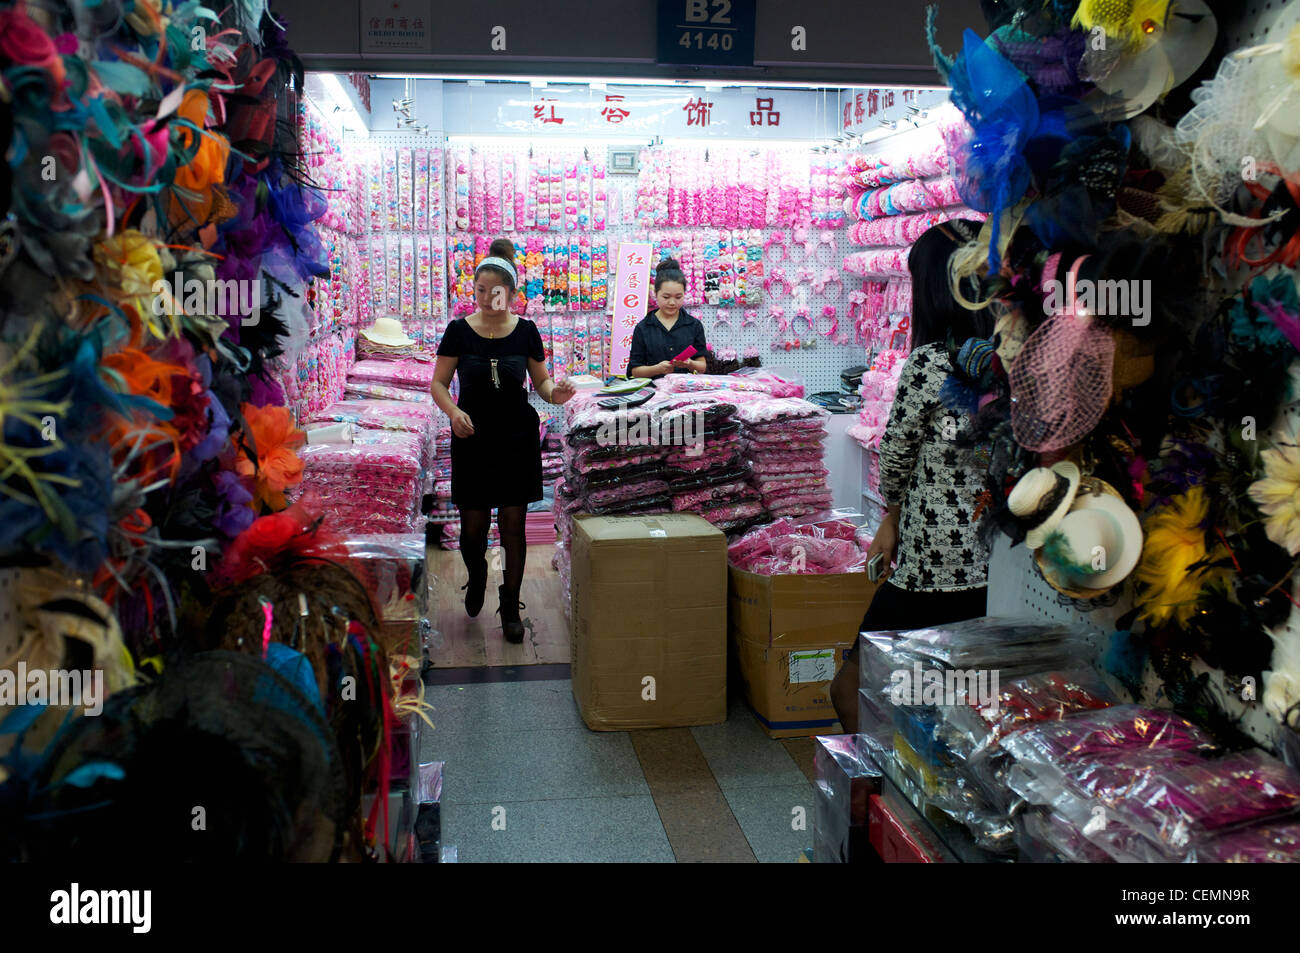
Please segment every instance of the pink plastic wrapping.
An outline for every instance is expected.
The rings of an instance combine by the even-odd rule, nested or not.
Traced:
[[[427,390],[432,383],[434,371],[434,363],[408,358],[394,360],[370,359],[360,361],[353,365],[349,372],[349,381],[381,383],[416,390]]]
[[[422,444],[418,434],[379,430],[357,430],[351,444],[328,444],[308,445],[297,451],[304,464],[303,480],[294,497],[308,502],[324,514],[330,531],[363,534],[410,533],[418,527],[418,510],[422,488],[420,480]]]

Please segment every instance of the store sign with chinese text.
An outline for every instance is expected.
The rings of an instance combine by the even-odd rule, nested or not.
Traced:
[[[431,53],[433,48],[432,20],[433,13],[431,0],[360,0],[360,30],[361,50],[362,54],[395,52],[410,53]]]
[[[901,120],[912,113],[912,108],[923,110],[939,106],[950,98],[947,90],[932,89],[872,88],[844,90],[840,98],[839,132],[854,133],[867,132],[880,127],[881,123]]]
[[[659,0],[657,26],[657,59],[658,63],[703,66],[744,67],[753,66],[755,36],[755,0]]]
[[[651,308],[652,297],[649,279],[651,254],[651,244],[647,242],[621,242],[618,247],[616,282],[613,300],[614,305],[610,368],[609,373],[622,375],[627,373],[631,341],[635,327]]]
[[[825,139],[838,135],[839,94],[791,89],[732,88],[710,91],[697,87],[688,88],[616,86],[598,89],[580,85],[549,86],[545,88],[500,85],[481,87],[447,83],[444,87],[446,131],[452,134],[519,134],[562,137],[608,136],[773,139]]]

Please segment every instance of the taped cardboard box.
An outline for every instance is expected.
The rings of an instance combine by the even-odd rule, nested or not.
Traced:
[[[571,602],[572,638],[572,683],[574,696],[586,725],[596,731],[717,724],[726,720],[727,569],[725,535],[705,520],[689,513],[652,516],[612,517],[576,516],[573,524]]]
[[[749,703],[769,736],[776,738],[826,734],[838,721],[830,696],[830,683],[857,636],[859,626],[876,588],[863,573],[778,575],[765,576],[729,567],[729,629]]]

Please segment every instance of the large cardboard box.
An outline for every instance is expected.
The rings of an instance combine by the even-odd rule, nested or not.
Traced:
[[[833,678],[852,645],[875,589],[864,573],[776,575],[765,576],[729,567],[729,628],[749,702],[768,735],[775,738],[825,734],[838,720],[828,692]]]
[[[578,516],[573,523],[571,605],[572,635],[572,688],[583,719],[592,730],[617,730],[714,724],[726,719],[727,572],[725,535],[705,520],[689,513],[652,516],[616,517]]]

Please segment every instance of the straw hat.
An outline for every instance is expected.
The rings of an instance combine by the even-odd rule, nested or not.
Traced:
[[[400,320],[395,316],[387,316],[376,320],[372,326],[360,332],[362,336],[372,343],[393,347],[402,347],[417,343],[412,339],[407,337],[402,328]]]
[[[1049,535],[1055,530],[1071,507],[1080,482],[1080,473],[1076,465],[1068,461],[1061,461],[1050,468],[1040,467],[1029,471],[1018,481],[1006,501],[1011,515],[1026,528],[1025,544],[1032,550],[1040,548]]]
[[[1100,596],[1124,580],[1136,568],[1143,546],[1143,533],[1137,516],[1113,487],[1104,481],[1091,477],[1083,479],[1070,510],[1056,527],[1054,540],[1036,553],[1035,560],[1045,579],[1056,590],[1075,598],[1092,599]],[[1090,556],[1099,553],[1103,561],[1101,569],[1094,569]],[[1058,554],[1057,543],[1061,554],[1070,556],[1068,565],[1052,557]]]

